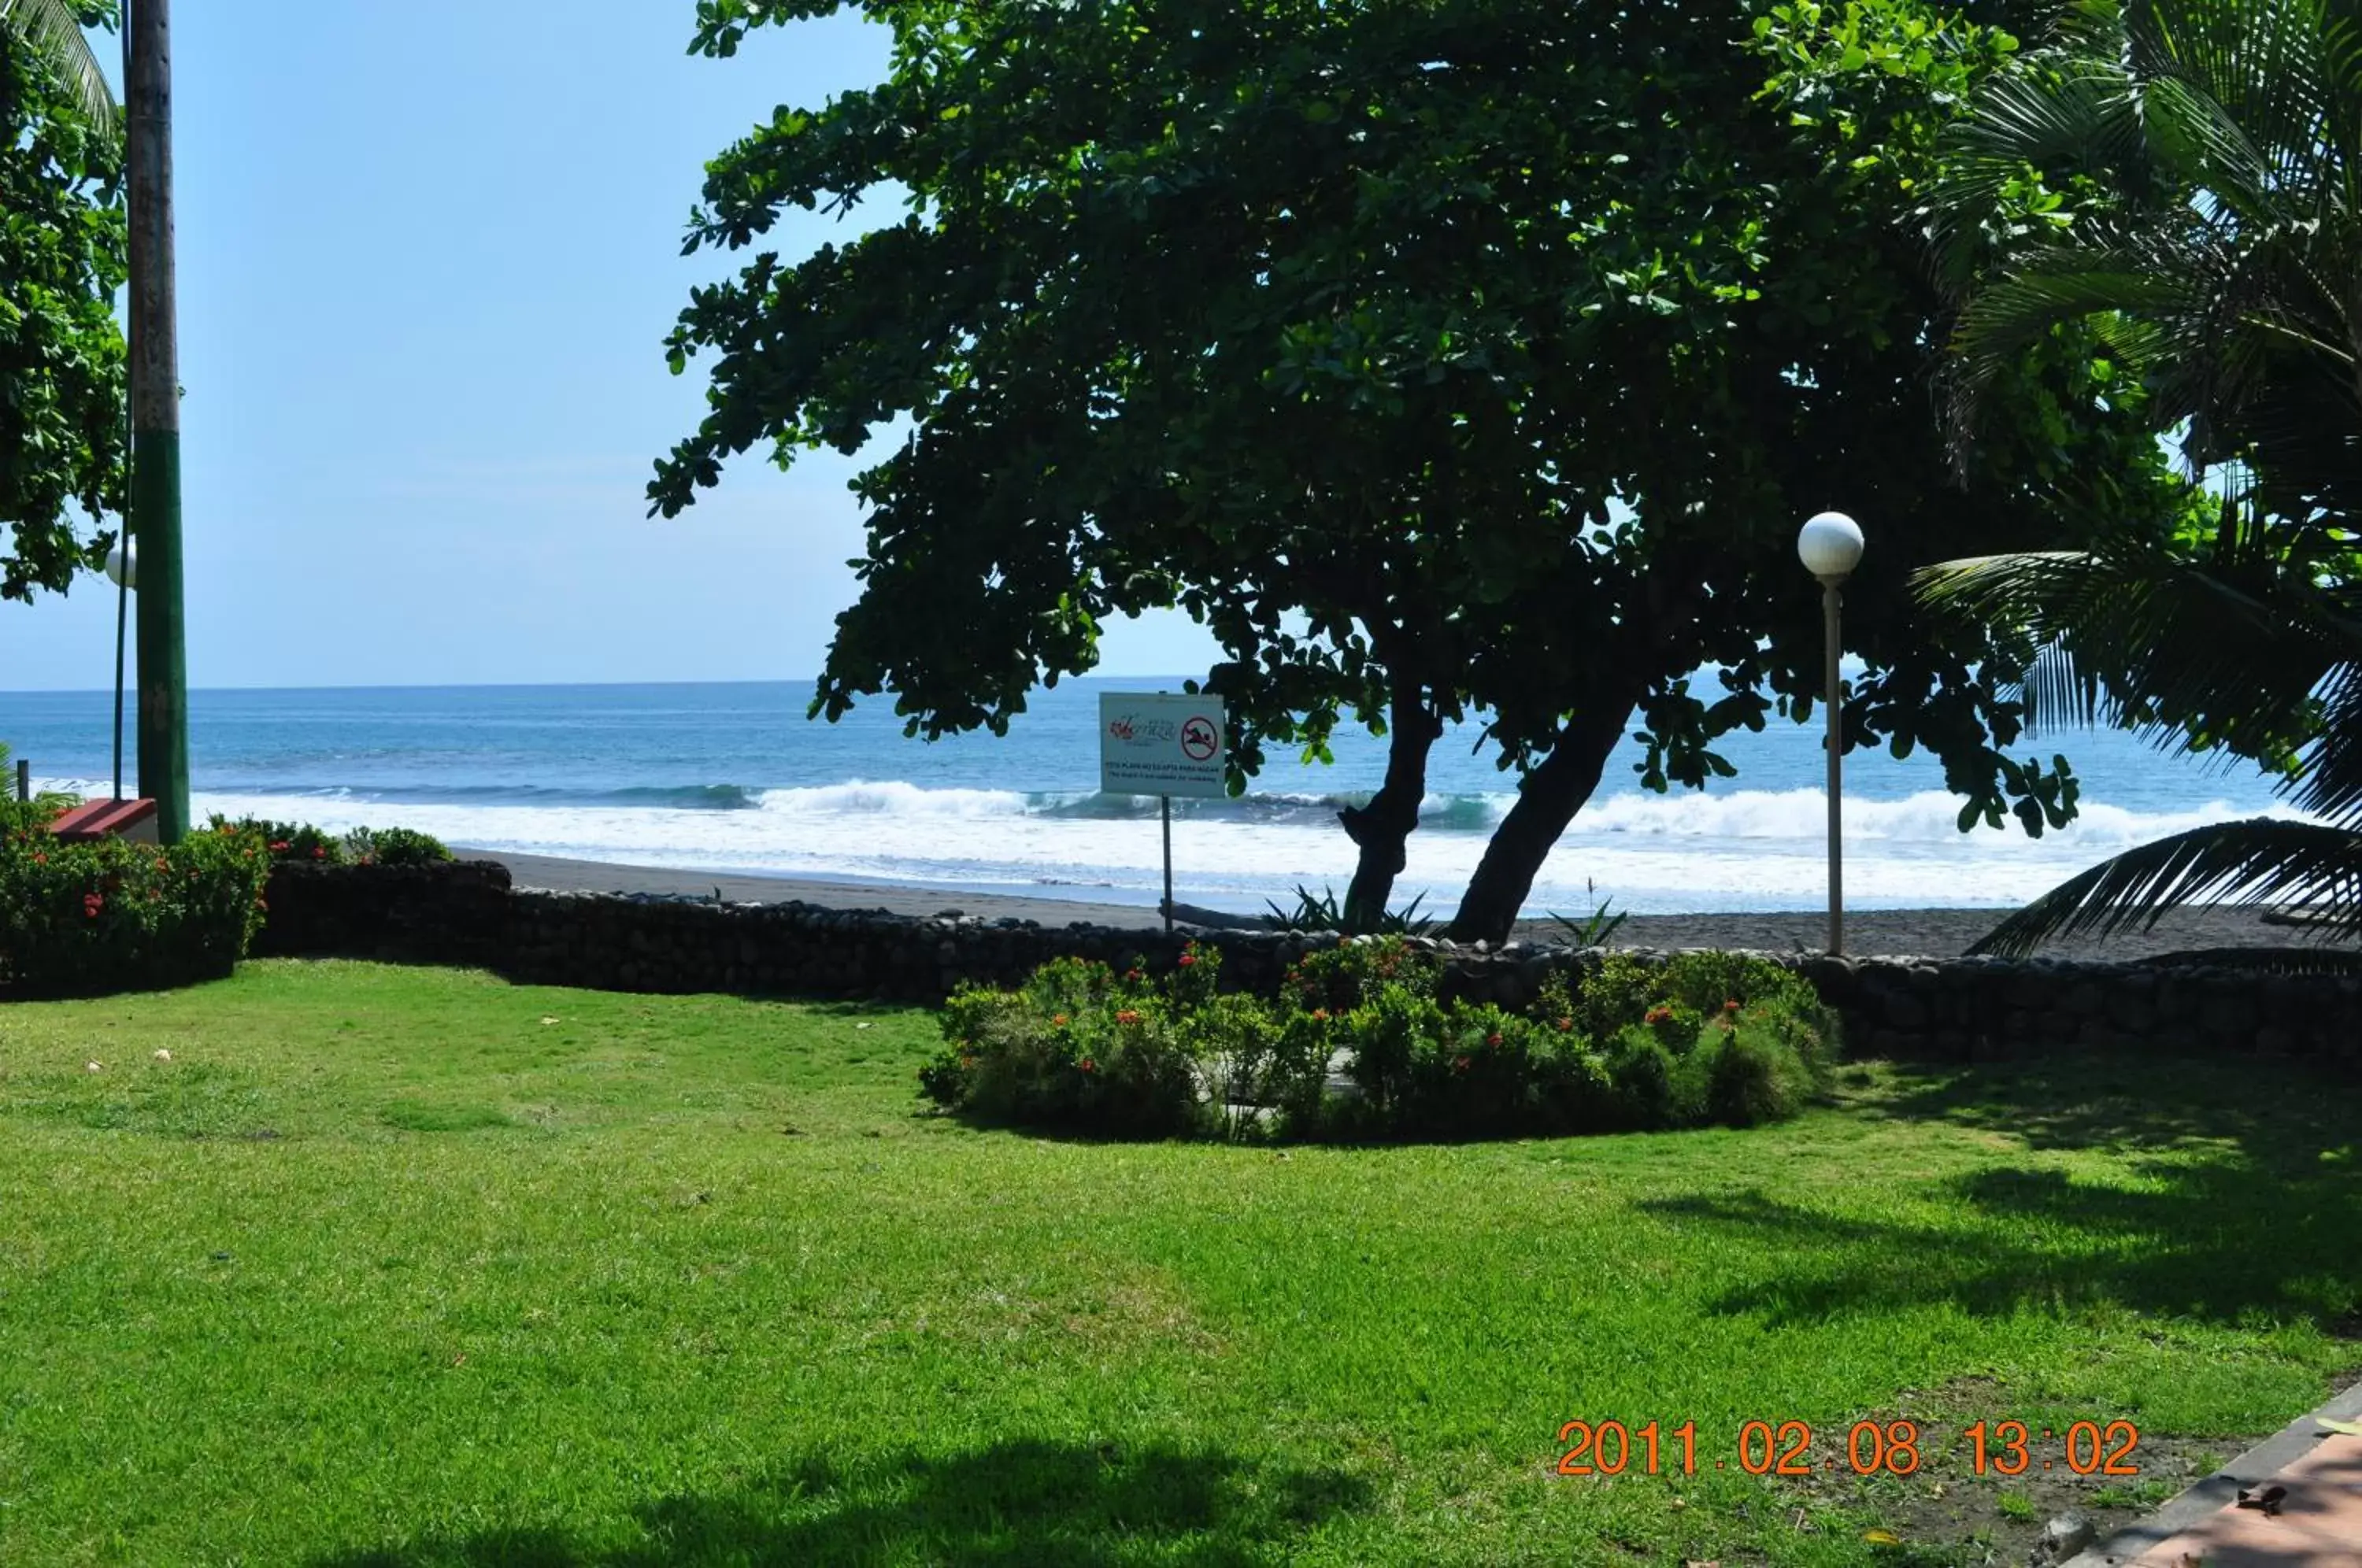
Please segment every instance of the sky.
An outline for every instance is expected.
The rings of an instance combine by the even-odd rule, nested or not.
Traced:
[[[809,106],[882,76],[884,32],[848,16],[762,30],[730,61],[689,57],[694,0],[575,0],[559,22],[470,0],[377,0],[304,8],[302,27],[259,0],[211,0],[174,9],[174,91],[190,683],[204,687],[784,679],[811,677],[856,584],[845,562],[863,548],[850,461],[821,453],[784,476],[753,453],[679,521],[648,520],[643,492],[654,463],[702,412],[703,373],[668,374],[661,343],[693,285],[732,275],[744,258],[679,252],[705,161],[783,105]],[[65,598],[0,605],[0,690],[97,689],[112,681],[115,594],[93,577]],[[1202,672],[1214,645],[1185,618],[1164,615],[1111,627],[1101,670],[1118,675]],[[790,257],[900,215],[889,203],[836,220],[796,213],[772,241]]]

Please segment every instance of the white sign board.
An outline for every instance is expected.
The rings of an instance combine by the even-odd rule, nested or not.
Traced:
[[[1228,741],[1223,702],[1216,696],[1101,693],[1100,701],[1101,791],[1106,793],[1211,798],[1225,797],[1224,762]]]

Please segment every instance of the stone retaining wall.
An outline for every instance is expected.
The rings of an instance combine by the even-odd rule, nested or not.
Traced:
[[[1170,967],[1186,938],[1155,932],[830,909],[806,904],[733,904],[652,896],[514,891],[505,867],[475,861],[434,868],[280,867],[268,886],[269,921],[255,948],[259,955],[352,956],[486,966],[517,982],[663,993],[720,992],[935,1002],[963,980],[1011,984],[1049,958],[1068,955]],[[2142,1045],[2356,1061],[2362,1053],[2362,977],[2255,973],[2254,953],[2124,963],[1976,959],[1833,958],[1816,955],[1762,955],[1800,970],[1845,1020],[1849,1052],[1861,1055],[1970,1059],[2031,1049]],[[1444,959],[1443,993],[1520,1007],[1555,966],[1595,963],[1598,955],[1549,945],[1461,946],[1417,939]],[[1197,938],[1222,950],[1225,987],[1268,992],[1296,958],[1337,941],[1333,936],[1223,932]]]

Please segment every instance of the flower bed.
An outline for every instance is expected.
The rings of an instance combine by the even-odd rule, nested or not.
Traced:
[[[1276,999],[1218,991],[1219,951],[1192,944],[1164,974],[1068,957],[1047,963],[1014,990],[966,986],[949,998],[942,1020],[947,1048],[921,1072],[922,1090],[942,1107],[980,1121],[1130,1137],[1211,1136],[1351,1141],[1532,1136],[1709,1125],[1749,1126],[1795,1114],[1834,1057],[1835,1019],[1797,975],[1758,957],[1691,954],[1654,966],[1612,956],[1576,981],[1556,975],[1525,1010],[1438,1000],[1439,963],[1396,938],[1358,941],[1310,955],[1290,969]]]
[[[233,828],[199,831],[170,849],[110,837],[88,843],[61,843],[49,833],[46,805],[10,803],[0,818],[0,998],[63,997],[169,987],[226,976],[244,954],[265,913],[262,888],[269,870],[268,849],[259,834]]]

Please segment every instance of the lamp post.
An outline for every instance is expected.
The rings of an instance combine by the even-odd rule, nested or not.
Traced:
[[[1824,586],[1826,666],[1828,938],[1827,952],[1832,955],[1842,955],[1841,723],[1841,586],[1860,560],[1865,543],[1860,525],[1843,513],[1828,512],[1815,515],[1803,525],[1798,537],[1798,553],[1805,565]]]

